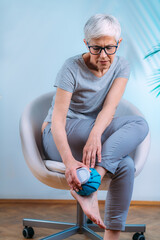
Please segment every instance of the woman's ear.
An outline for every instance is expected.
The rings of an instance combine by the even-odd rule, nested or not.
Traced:
[[[118,49],[123,39],[121,37],[118,42],[118,48],[116,49]]]
[[[88,48],[87,43],[87,42],[84,38],[83,41]]]

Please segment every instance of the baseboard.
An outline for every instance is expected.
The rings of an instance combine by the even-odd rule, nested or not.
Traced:
[[[0,199],[0,204],[3,203],[21,203],[25,204],[29,203],[33,204],[31,203],[35,204],[33,203],[38,204],[74,204],[77,202],[74,200],[70,199],[66,200],[68,199]]]
[[[136,201],[131,201],[131,204],[129,205],[134,206],[139,206],[137,205],[143,206],[141,205],[146,206],[148,206],[146,205],[151,206],[160,206],[160,201],[140,201],[136,200],[138,201],[134,200]]]
[[[75,200],[57,199],[0,199],[0,204],[8,203],[23,204],[41,204],[75,204],[76,202]],[[131,201],[131,206],[160,206],[160,201]],[[105,200],[99,200],[99,204],[104,204],[105,202]]]

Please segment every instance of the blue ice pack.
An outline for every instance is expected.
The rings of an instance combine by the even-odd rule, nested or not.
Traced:
[[[87,196],[96,191],[97,191],[97,190],[99,187],[101,183],[101,177],[99,173],[98,173],[96,169],[92,168],[90,168],[91,172],[90,171],[90,176],[89,180],[85,183],[81,185],[82,189],[83,190],[80,190],[77,192],[78,194],[83,196]]]

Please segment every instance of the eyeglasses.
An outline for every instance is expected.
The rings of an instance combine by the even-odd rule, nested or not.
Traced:
[[[117,50],[119,41],[118,41],[116,46],[110,45],[108,45],[104,47],[96,46],[98,45],[93,46],[89,46],[89,44],[87,41],[87,45],[91,54],[96,55],[102,54],[101,53],[103,49],[104,51],[107,55],[113,55]]]

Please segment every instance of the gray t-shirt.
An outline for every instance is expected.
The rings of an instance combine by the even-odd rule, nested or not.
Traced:
[[[59,72],[58,72],[54,86],[73,93],[72,96],[69,108],[67,115],[67,118],[80,118],[78,119],[94,118],[95,119],[102,108],[103,104],[107,94],[114,80],[119,77],[129,78],[130,70],[128,62],[124,58],[119,56],[115,56],[114,60],[109,69],[102,77],[96,77],[89,69],[85,63],[82,55],[77,55],[66,60]],[[55,96],[53,96],[53,100],[47,116],[44,120],[51,123],[52,114],[55,100]]]

